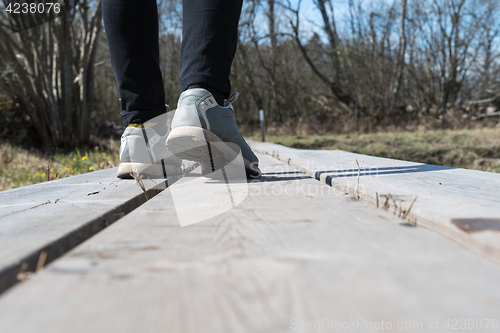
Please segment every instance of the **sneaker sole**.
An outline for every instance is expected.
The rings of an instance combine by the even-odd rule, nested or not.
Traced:
[[[203,176],[207,176],[220,169],[236,159],[239,153],[234,150],[225,142],[212,132],[203,128],[192,126],[184,126],[172,129],[167,139],[167,146],[170,152],[180,158],[197,162],[201,165]],[[261,174],[260,170],[254,166],[247,160],[243,158],[247,178],[259,178]]]
[[[163,159],[161,163],[152,164],[148,164],[133,162],[124,162],[120,163],[117,173],[117,178],[124,179],[131,179],[135,178],[130,174],[138,174],[146,178],[160,178],[167,179],[168,176],[183,175],[183,170],[179,167],[164,164]]]

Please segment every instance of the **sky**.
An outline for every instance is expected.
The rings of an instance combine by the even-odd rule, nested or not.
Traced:
[[[305,38],[310,37],[313,32],[317,32],[324,39],[324,42],[327,42],[327,38],[324,34],[320,26],[322,23],[322,17],[313,0],[302,0],[300,10],[300,18],[301,30]],[[342,17],[349,15],[348,4],[348,0],[333,0],[334,10],[335,17],[338,28],[342,29]],[[299,0],[290,0],[292,7],[297,8]]]
[[[317,32],[321,32],[321,30],[314,22],[321,24],[322,20],[321,14],[312,0],[301,0],[301,19],[304,26],[307,26],[307,30],[312,30]],[[349,14],[348,0],[332,0],[333,3],[335,19],[338,29],[341,30],[346,27],[344,18],[348,18]],[[401,1],[399,0],[361,0],[364,9],[369,10],[373,7],[378,7],[385,4],[391,4],[395,1]],[[290,0],[291,3],[295,8],[300,0]]]

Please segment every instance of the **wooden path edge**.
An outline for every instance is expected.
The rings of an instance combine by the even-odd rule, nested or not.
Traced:
[[[386,205],[388,198],[381,193],[389,193],[386,188],[391,188],[393,194],[406,190],[407,194],[409,188],[404,189],[391,184],[385,184],[385,189],[381,191],[373,187],[365,187],[362,193],[359,192],[360,178],[362,187],[366,176],[359,177],[358,171],[357,160],[364,157],[384,163],[401,164],[428,167],[439,171],[444,170],[471,176],[478,175],[482,176],[490,174],[492,181],[490,187],[494,188],[500,184],[500,175],[481,171],[444,167],[351,153],[339,150],[307,150],[291,148],[278,144],[247,140],[253,151],[268,155],[295,168],[301,172],[349,196],[399,216],[408,222],[408,224],[435,232],[455,242],[473,252],[496,262],[500,264],[500,211],[498,194],[493,199],[481,195],[479,199],[486,203],[481,206],[474,206],[475,202],[471,202],[471,207],[465,208],[443,196],[438,198],[448,202],[443,205],[447,207],[441,211],[421,203],[425,200],[427,204],[431,198],[416,193],[405,202],[397,204]],[[335,161],[331,162],[331,155],[336,154],[348,155],[353,162],[352,168],[347,169],[350,173],[349,177],[336,178],[327,172],[321,171],[331,169],[332,164],[335,165]],[[480,224],[484,222],[493,225],[492,230],[473,230],[475,223]],[[318,160],[322,160],[321,154],[325,152],[324,161],[329,167],[323,169]],[[309,154],[315,154],[315,160],[310,164],[308,160]],[[487,203],[492,207],[487,212],[484,207]],[[472,229],[467,231],[469,221]],[[450,211],[455,206],[458,212]],[[484,190],[477,193],[484,194]],[[475,193],[472,188],[471,193]],[[431,200],[439,199],[435,197]]]
[[[82,226],[67,233],[36,250],[0,269],[0,295],[10,288],[23,280],[22,275],[29,275],[37,272],[38,266],[42,266],[40,270],[46,265],[52,262],[117,221],[138,208],[177,181],[194,170],[198,167],[198,163],[192,163],[185,167],[183,176],[168,177],[151,188],[143,189],[143,192],[138,194],[103,214],[90,219]]]

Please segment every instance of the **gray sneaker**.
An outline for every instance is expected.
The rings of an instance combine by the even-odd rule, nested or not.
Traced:
[[[236,101],[239,93],[234,93],[225,101],[224,106],[220,106],[209,91],[199,88],[186,90],[180,96],[177,109],[172,122],[172,129],[167,139],[167,146],[172,153],[181,158],[199,162],[202,168],[202,174],[206,176],[234,161],[241,151],[247,178],[258,178],[262,175],[258,166],[259,161],[242,136],[236,124],[232,102]]]
[[[137,175],[141,175],[146,178],[162,178],[166,179],[168,176],[184,174],[181,167],[182,163],[181,159],[169,152],[166,146],[166,141],[169,131],[169,126],[167,122],[167,114],[165,114],[154,118],[143,124],[129,124],[125,130],[121,138],[120,153],[120,165],[117,172],[117,178],[128,179],[133,178],[131,174]]]

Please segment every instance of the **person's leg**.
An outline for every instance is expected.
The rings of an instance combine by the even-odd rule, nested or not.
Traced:
[[[181,160],[170,153],[165,144],[168,133],[164,88],[159,63],[158,18],[156,0],[102,0],[104,25],[109,47],[112,65],[121,98],[121,109],[120,114],[126,128],[121,138],[120,155],[120,163],[117,173],[117,178],[132,178],[131,174],[140,174],[147,177],[156,178],[160,177],[165,178],[173,174],[182,174]]]
[[[121,98],[121,109],[120,113],[125,127],[130,123],[136,124],[143,123],[166,112],[164,90],[159,62],[158,21],[157,5],[155,0],[103,0],[103,18],[106,36],[108,41],[112,65]]]
[[[183,37],[181,49],[180,88],[181,92],[176,113],[172,122],[172,129],[167,140],[167,145],[171,152],[179,157],[201,163],[202,174],[206,176],[217,175],[216,171],[237,160],[241,151],[247,178],[259,178],[261,173],[258,167],[258,159],[246,142],[237,127],[232,104],[236,99],[237,95],[230,96],[231,88],[229,77],[238,39],[237,29],[242,7],[242,0],[183,0]]]
[[[236,50],[238,38],[237,30],[242,7],[242,0],[183,0],[183,25],[180,69],[180,93],[190,88],[204,88],[212,93],[220,105],[224,105],[224,98],[228,98],[231,92],[231,87],[229,79],[231,66]]]

